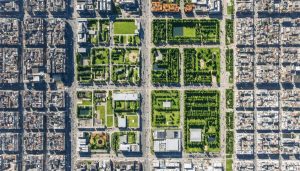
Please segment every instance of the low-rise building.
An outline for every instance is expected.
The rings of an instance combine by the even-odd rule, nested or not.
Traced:
[[[193,4],[194,11],[197,13],[199,12],[200,13],[220,13],[221,11],[221,0],[191,0],[191,4]]]
[[[34,109],[44,108],[44,92],[42,91],[29,90],[25,90],[24,92],[23,90],[23,107],[27,109],[33,108]]]
[[[17,133],[0,133],[0,151],[5,153],[8,152],[17,152],[19,148],[19,134]]]
[[[2,111],[4,112],[0,112],[0,129],[18,129],[19,127],[19,118],[20,120],[19,112],[8,112]]]
[[[250,155],[254,154],[254,134],[252,133],[237,133],[236,136],[235,140],[236,146],[235,144],[236,150],[236,154],[240,155],[244,155],[246,154]]]
[[[54,132],[50,132],[48,133],[47,134],[47,150],[52,151],[64,151],[65,149],[65,134],[63,133]]]
[[[23,160],[23,165],[22,163],[23,169],[24,170],[28,171],[29,170],[42,171],[44,170],[44,166],[43,155],[24,155]]]
[[[65,112],[48,112],[47,115],[47,128],[50,129],[65,129],[65,120],[66,116]]]
[[[153,148],[154,152],[181,152],[181,131],[179,130],[155,130],[153,133]]]
[[[113,161],[113,166],[112,170],[115,171],[141,171],[143,170],[142,163],[138,161],[128,160],[124,161]]]
[[[279,141],[280,137],[279,137],[278,133],[259,133],[257,136],[257,145],[256,150],[258,154],[279,154]]]
[[[44,133],[40,132],[25,132],[24,135],[24,149],[27,151],[40,151],[44,150],[43,146],[44,140]]]
[[[18,61],[20,56],[17,48],[0,48],[0,83],[18,83],[19,81],[19,75],[20,71],[19,70],[19,66]],[[1,25],[0,28],[1,30]]]
[[[5,1],[0,1],[0,13],[7,13],[7,12],[11,13],[18,12],[20,11],[20,7],[19,0],[9,0]]]
[[[11,18],[1,18],[0,21],[0,44],[11,45],[18,45],[20,42],[20,29],[19,27],[20,23],[19,19]]]
[[[151,170],[156,171],[180,171],[181,169],[181,163],[179,161],[173,160],[154,160],[152,163],[152,167],[153,169]]]
[[[24,23],[25,39],[26,45],[44,45],[45,41],[44,40],[44,20],[41,18],[27,18],[26,20],[25,18],[23,25]]]
[[[66,99],[65,95],[65,91],[47,91],[46,94],[46,106],[49,108],[53,107],[54,108],[64,108],[65,106],[65,99]]]
[[[30,111],[26,111],[24,112],[23,121],[23,128],[26,129],[43,129],[44,125],[44,121],[45,113],[43,112]]]
[[[66,164],[65,157],[67,156],[61,155],[48,155],[47,158],[47,166],[46,164],[47,170],[63,171],[66,170]]]
[[[9,90],[3,91],[4,90],[0,91],[0,108],[5,109],[6,109],[10,108],[15,109],[19,107],[19,99],[18,101],[19,96],[19,92],[17,91],[7,91]]]
[[[20,163],[18,159],[18,155],[8,154],[1,154],[0,157],[0,170],[7,171],[12,171],[19,170],[20,168]]]

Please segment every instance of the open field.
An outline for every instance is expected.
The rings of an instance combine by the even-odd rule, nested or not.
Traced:
[[[135,22],[134,20],[116,20],[113,25],[114,25],[114,34],[134,34],[136,29],[137,29],[137,25],[136,27]]]

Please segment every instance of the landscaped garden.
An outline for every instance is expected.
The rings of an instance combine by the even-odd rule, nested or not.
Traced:
[[[230,19],[226,19],[226,45],[232,44],[234,41],[234,20]]]
[[[76,54],[77,70],[77,78],[78,82],[83,83],[88,83],[92,82],[91,62],[91,59],[88,53],[78,53]]]
[[[152,126],[155,127],[179,127],[180,121],[180,96],[179,91],[175,90],[169,90],[171,91],[165,90],[154,90],[156,91],[152,91],[152,96],[151,94],[152,100]]]
[[[139,144],[139,133],[134,131],[122,131],[118,132],[115,132],[112,134],[111,143],[112,150],[116,153],[120,152],[119,151],[119,149],[120,143],[129,144]],[[126,137],[125,142],[120,142],[121,138],[119,137],[121,137],[124,136]]]
[[[213,82],[218,83],[220,83],[220,49],[216,48],[188,48],[184,49],[184,61],[185,65],[184,72],[184,80],[186,85],[195,84],[212,84]]]
[[[92,48],[85,53],[77,53],[77,77],[79,82],[82,83],[90,83],[92,82],[104,84],[108,82],[109,80],[109,72],[110,74],[109,68],[109,64],[110,56],[109,49],[103,48]]]
[[[94,45],[104,44],[108,44],[109,42],[109,20],[90,19],[89,19],[87,19],[87,28],[89,31],[89,33],[87,37],[87,41],[93,44]]]
[[[231,109],[233,109],[234,103],[234,93],[233,89],[226,89],[226,108]]]
[[[166,24],[166,20],[154,19],[152,23],[152,31],[153,43],[155,44],[159,44],[166,43],[166,37],[167,39],[166,31],[167,29]]]
[[[152,73],[152,83],[155,84],[179,84],[180,80],[180,54],[179,49],[171,48],[162,48],[158,49],[154,48],[153,50],[152,48],[152,62],[153,66]]]
[[[226,49],[226,71],[230,73],[229,78],[229,82],[232,83],[233,83],[234,71],[234,60],[233,53],[233,49]]]
[[[184,19],[186,20],[178,19],[163,19],[159,20],[154,20],[152,24],[152,28],[153,42],[155,44],[162,44],[167,42],[171,44],[193,43],[216,44],[220,42],[219,37],[220,27],[219,20],[215,19],[203,19],[199,20],[193,19]]]
[[[220,96],[219,91],[215,90],[189,90],[185,92],[185,119],[184,123],[185,139],[184,137],[185,143],[185,151],[189,153],[204,152],[220,152],[220,112],[219,108],[220,104]],[[190,135],[193,131],[193,136]]]
[[[229,129],[234,129],[234,112],[226,112],[226,128]]]
[[[234,132],[232,131],[226,131],[226,154],[233,154],[234,148]]]
[[[127,92],[114,91],[108,90],[110,91],[100,90],[95,90],[93,91],[77,91],[77,115],[79,119],[79,122],[88,119],[89,121],[87,124],[92,127],[96,127],[105,128],[103,127],[112,128],[118,126],[118,122],[117,118],[120,116],[126,119],[126,123],[127,123],[126,127],[135,129],[140,127],[139,123],[140,105],[139,97],[138,100],[125,100],[113,99],[113,93],[120,93],[125,96]],[[135,92],[128,91],[130,93],[135,94]]]
[[[140,83],[140,53],[139,49],[131,48],[113,48],[111,57],[112,63],[112,69],[113,67],[112,74],[112,81],[116,84],[132,84],[136,85]]]
[[[93,132],[85,136],[89,137],[88,138],[89,142],[89,146],[92,152],[103,151],[101,150],[106,151],[108,152],[110,150],[109,139],[109,135],[107,133],[103,132]]]
[[[110,74],[109,67],[109,62],[110,56],[109,49],[103,48],[92,48],[90,53],[92,62],[92,77],[94,82],[99,83],[105,83],[109,81],[109,72]]]
[[[77,114],[78,118],[85,119],[91,119],[93,117],[92,98],[92,92],[88,91],[78,91],[77,94],[78,103],[77,104]]]

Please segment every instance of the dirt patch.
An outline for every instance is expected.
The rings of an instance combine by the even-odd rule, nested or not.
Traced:
[[[138,59],[137,53],[135,52],[130,52],[128,56],[129,57],[129,61],[132,63],[136,63]]]

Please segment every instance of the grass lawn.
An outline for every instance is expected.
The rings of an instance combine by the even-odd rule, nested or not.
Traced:
[[[136,29],[137,29],[137,28],[134,21],[118,21],[114,22],[114,34],[134,34]]]
[[[136,142],[136,136],[135,132],[129,132],[127,133],[128,139],[128,143],[131,144],[137,143]]]
[[[82,100],[82,105],[87,106],[91,106],[92,105],[92,101],[90,100]]]
[[[127,126],[131,128],[138,128],[139,126],[139,117],[136,115],[128,115],[126,116],[127,122]]]
[[[183,33],[184,37],[195,37],[196,35],[196,29],[193,27],[184,27],[183,29]]]
[[[107,114],[113,114],[112,100],[112,99],[110,96],[107,100]]]
[[[232,159],[227,159],[226,162],[226,171],[232,171],[232,167],[233,161]]]
[[[107,127],[111,128],[112,127],[114,126],[114,116],[112,115],[108,116],[107,117]]]
[[[105,106],[97,106],[96,109],[100,115],[100,117],[99,120],[100,118],[102,125],[104,123],[105,124],[106,119],[105,110]]]
[[[234,13],[234,2],[235,1],[231,0],[227,2],[227,14],[229,15],[233,15]]]

